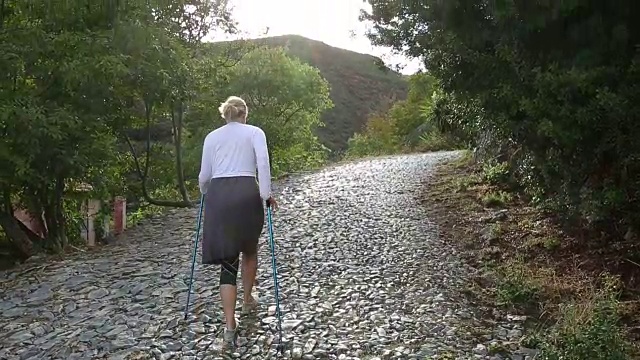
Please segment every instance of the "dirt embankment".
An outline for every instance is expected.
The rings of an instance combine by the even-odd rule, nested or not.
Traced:
[[[441,165],[434,175],[426,179],[420,198],[428,209],[432,220],[439,225],[442,236],[463,252],[470,262],[485,270],[470,287],[470,293],[476,300],[495,306],[502,306],[527,315],[535,320],[531,327],[531,334],[526,340],[533,346],[555,347],[559,354],[578,354],[577,346],[599,347],[595,342],[609,342],[612,347],[618,347],[615,336],[605,334],[614,332],[597,322],[609,319],[619,319],[621,337],[640,347],[640,264],[629,254],[640,254],[640,240],[630,238],[626,240],[599,239],[581,232],[561,229],[554,217],[530,205],[515,193],[498,184],[492,185],[483,171],[467,157],[456,162]],[[579,355],[571,355],[567,359],[580,359]],[[600,314],[614,312],[613,318]],[[538,340],[540,333],[547,334],[543,340]],[[614,359],[603,354],[601,359]],[[624,360],[630,357],[615,357]]]

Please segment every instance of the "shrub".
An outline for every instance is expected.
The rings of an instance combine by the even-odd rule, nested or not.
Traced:
[[[509,164],[506,162],[496,163],[498,164],[491,163],[487,163],[483,165],[483,172],[482,170],[484,180],[493,185],[499,185],[508,183],[510,178],[510,173]]]
[[[499,191],[495,192],[490,192],[486,194],[482,197],[482,202],[483,206],[490,207],[501,207],[513,200],[512,199],[512,195],[504,191]]]
[[[527,265],[519,261],[514,261],[498,269],[498,274],[500,277],[497,288],[497,297],[499,302],[504,305],[529,305],[535,302],[538,298],[541,290],[538,284],[535,283],[527,270]]]
[[[605,278],[605,287],[580,300],[561,307],[559,320],[542,342],[540,347],[542,351],[540,358],[544,360],[623,360],[630,359],[629,353],[630,345],[625,339],[625,334],[619,323],[616,281],[610,278]]]
[[[400,142],[394,131],[393,126],[389,119],[383,116],[373,116],[368,122],[364,132],[354,135],[348,142],[348,147],[346,155],[349,158],[390,154],[397,152],[401,149]]]

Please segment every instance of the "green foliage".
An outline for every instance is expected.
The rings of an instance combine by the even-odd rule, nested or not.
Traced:
[[[238,64],[232,68],[229,74],[228,90],[245,98],[249,107],[250,121],[263,129],[267,135],[270,146],[278,150],[273,156],[275,161],[283,161],[276,165],[275,171],[291,171],[318,165],[324,160],[326,153],[314,133],[317,128],[323,125],[319,118],[322,112],[334,106],[329,97],[329,85],[317,69],[291,58],[282,49],[257,48],[246,54]]]
[[[616,281],[605,275],[602,290],[593,290],[576,300],[561,306],[558,315],[558,321],[552,326],[529,336],[523,345],[540,349],[539,358],[547,360],[557,360],[608,359],[623,360],[630,359],[629,352],[630,346],[626,339],[624,330],[620,326],[617,312],[619,308]],[[533,281],[524,263],[514,262],[499,270],[501,277],[497,290],[498,299],[502,304],[525,306],[530,306],[540,297],[541,291],[540,285]]]
[[[348,144],[348,148],[345,154],[345,158],[355,158],[378,155],[387,154],[388,149],[384,149],[377,140],[371,136],[365,135],[360,133],[356,133],[353,137],[349,139]],[[393,151],[389,151],[390,154]]]
[[[370,119],[364,132],[360,134],[355,134],[349,141],[346,157],[350,158],[354,158],[367,156],[384,155],[392,154],[398,151],[400,147],[398,138],[393,131],[393,123],[387,118],[378,116]]]
[[[530,282],[528,274],[523,264],[514,263],[501,271],[502,278],[498,284],[497,293],[498,300],[502,305],[519,306],[528,306],[534,303],[538,297],[540,292],[540,289],[537,284]]]
[[[492,191],[486,194],[482,198],[482,204],[487,207],[504,207],[504,205],[512,201],[512,196],[509,192],[501,191]]]
[[[437,151],[446,150],[451,150],[460,148],[459,142],[455,139],[450,136],[439,131],[434,129],[434,130],[425,133],[420,135],[419,141],[413,148],[418,151],[423,152]]]
[[[394,124],[396,134],[404,139],[407,144],[412,145],[416,144],[416,130],[422,125],[428,122],[432,112],[434,95],[439,87],[434,77],[424,73],[419,73],[409,77],[409,90],[407,100],[396,103],[389,112],[391,117],[395,119]],[[418,130],[419,135],[425,135],[423,131]]]
[[[617,292],[612,281],[608,279],[608,284],[600,291],[585,299],[562,307],[560,320],[543,339],[538,346],[542,349],[540,358],[546,360],[580,360],[584,359],[607,360],[621,360],[632,359],[628,354],[630,348],[629,344],[625,339],[625,334],[619,325]]]
[[[81,230],[80,204],[89,198],[107,201],[118,195],[126,195],[128,202],[138,208],[132,211],[131,220],[158,211],[163,206],[192,206],[191,198],[198,196],[196,182],[203,136],[212,129],[218,104],[231,94],[248,97],[251,120],[267,132],[275,174],[317,166],[325,161],[327,152],[314,134],[323,111],[331,107],[328,85],[316,69],[288,56],[281,50],[270,50],[239,43],[210,46],[200,42],[211,31],[234,32],[234,25],[225,1],[193,0],[177,2],[149,1],[110,2],[88,5],[86,1],[58,0],[44,2],[28,1],[4,3],[0,13],[0,109],[0,199],[0,229],[23,258],[40,249],[62,250],[70,242],[78,241]],[[44,239],[19,226],[13,214],[17,206],[41,215],[47,229]]]
[[[483,165],[482,171],[483,179],[490,184],[495,185],[504,185],[508,183],[510,179],[510,171],[508,162],[496,163],[492,163],[488,162]]]
[[[561,244],[561,240],[555,237],[548,237],[533,237],[526,241],[525,246],[530,249],[535,250],[540,247],[545,249],[549,251],[552,251],[558,248]]]
[[[0,163],[4,171],[0,177],[0,190],[4,195],[3,212],[11,213],[12,202],[17,199],[19,204],[33,213],[43,213],[51,246],[55,248],[64,247],[67,241],[63,195],[85,181],[100,185],[94,191],[99,192],[106,188],[101,182],[101,172],[110,170],[119,161],[114,149],[116,138],[112,130],[117,116],[103,99],[115,96],[111,78],[121,76],[127,72],[121,58],[112,53],[108,38],[109,29],[102,9],[70,9],[65,15],[41,3],[25,4],[16,2],[2,19],[3,25],[0,35],[0,45],[3,49],[0,66],[6,70],[0,84],[0,132],[4,133],[0,147]],[[73,17],[80,22],[96,20],[90,28],[78,29],[83,25],[68,20]],[[29,252],[30,245],[21,243],[22,252]],[[15,238],[15,233],[7,234]]]
[[[640,34],[636,19],[640,14],[640,9],[630,0],[611,2],[558,1],[523,1],[490,2],[479,0],[393,0],[389,1],[369,0],[371,10],[362,14],[362,19],[372,24],[371,38],[376,45],[390,46],[411,56],[422,58],[430,74],[437,79],[442,91],[438,93],[432,113],[434,123],[442,132],[453,135],[463,143],[475,147],[479,159],[490,163],[485,169],[485,177],[495,183],[504,181],[507,169],[495,166],[491,161],[508,162],[509,174],[535,203],[551,207],[567,223],[607,232],[617,239],[640,223],[640,143],[636,140],[640,135],[640,51]],[[544,359],[626,359],[626,349],[615,314],[616,304],[614,298],[604,296],[590,302],[588,310],[576,303],[563,311],[564,323],[558,324],[551,339],[545,336]],[[516,278],[507,282],[503,297],[509,299],[527,299],[531,291]],[[486,194],[483,203],[496,205],[509,200],[499,193]]]
[[[506,157],[512,162],[513,176],[537,202],[553,205],[567,220],[584,222],[607,231],[624,231],[640,221],[640,146],[636,139],[640,134],[640,89],[637,85],[640,79],[639,33],[635,20],[639,10],[629,1],[599,3],[519,1],[487,3],[479,0],[371,1],[372,11],[363,14],[363,19],[372,23],[371,39],[378,45],[391,46],[412,56],[423,58],[430,74],[436,78],[443,89],[432,114],[439,120],[439,128],[466,143],[478,147],[481,158]]]
[[[438,119],[433,114],[435,103],[437,99],[438,85],[434,78],[424,73],[419,73],[409,77],[409,91],[407,100],[397,101],[386,113],[370,118],[363,132],[356,134],[349,140],[347,156],[351,157],[390,154],[405,150],[410,151],[429,151],[448,150],[458,148],[460,144],[455,138],[441,131],[437,123]]]
[[[321,74],[330,83],[330,95],[335,106],[322,113],[321,120],[326,126],[317,129],[317,134],[321,142],[332,151],[330,156],[334,158],[347,148],[348,139],[365,128],[368,118],[385,111],[396,101],[403,99],[407,96],[407,83],[403,76],[396,72],[382,66],[380,60],[370,55],[358,53],[330,46],[321,42],[294,35],[261,38],[257,43],[269,46],[283,47],[288,55],[295,57],[312,66],[318,68]]]

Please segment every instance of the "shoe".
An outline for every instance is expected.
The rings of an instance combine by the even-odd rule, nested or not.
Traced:
[[[230,330],[225,328],[224,330],[223,337],[222,350],[233,350],[236,348],[237,344],[237,333],[235,329],[234,330]]]
[[[252,301],[248,302],[244,302],[242,308],[242,313],[243,315],[247,315],[253,312],[258,308],[259,304],[259,302],[254,298]]]

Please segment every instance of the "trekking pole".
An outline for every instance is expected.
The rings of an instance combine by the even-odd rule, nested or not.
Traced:
[[[272,270],[274,282],[275,295],[276,309],[276,315],[278,322],[278,334],[279,336],[278,343],[276,346],[276,351],[282,354],[284,348],[282,330],[282,319],[280,307],[279,286],[277,268],[275,250],[275,244],[273,232],[272,215],[271,205],[269,201],[270,200],[266,200],[267,218],[268,231],[269,235],[269,240],[271,255]]]
[[[198,245],[201,222],[204,204],[204,195],[201,196],[198,218],[197,219],[196,233],[194,240],[194,244],[192,258],[190,277],[187,297],[184,314],[184,320],[186,320],[188,316],[189,307],[190,303],[190,298],[192,290],[196,258]]]

